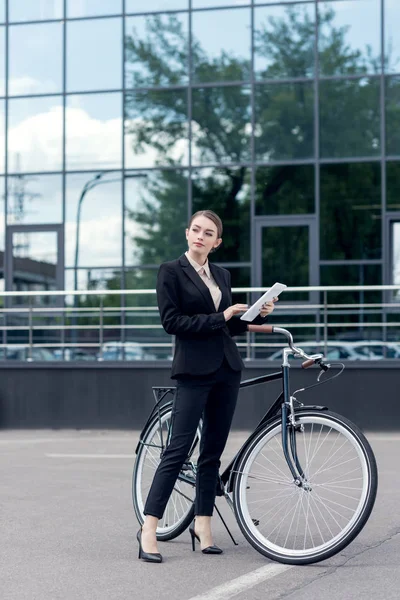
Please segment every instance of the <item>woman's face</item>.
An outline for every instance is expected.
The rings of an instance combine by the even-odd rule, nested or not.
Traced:
[[[186,229],[186,237],[188,244],[189,251],[191,251],[195,254],[200,255],[206,258],[211,250],[218,247],[222,241],[222,238],[218,238],[217,227],[213,221],[204,216],[197,216],[192,222],[189,229]]]

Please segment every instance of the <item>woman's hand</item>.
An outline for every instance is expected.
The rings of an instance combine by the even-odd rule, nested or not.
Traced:
[[[273,300],[273,301],[268,302],[263,305],[260,311],[260,316],[264,318],[265,317],[272,313],[274,309],[274,303],[278,301],[278,299],[276,296]]]
[[[236,304],[228,308],[223,312],[225,319],[225,321],[227,321],[233,317],[234,315],[245,312],[248,308],[248,304]]]

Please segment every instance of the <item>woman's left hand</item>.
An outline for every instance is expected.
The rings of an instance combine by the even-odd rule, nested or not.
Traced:
[[[263,305],[260,311],[260,316],[264,318],[265,317],[272,313],[275,307],[274,308],[274,303],[278,301],[278,299],[276,296],[273,300],[273,301],[268,302]]]

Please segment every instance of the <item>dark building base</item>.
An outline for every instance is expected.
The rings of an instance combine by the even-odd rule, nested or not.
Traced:
[[[154,403],[151,389],[153,385],[170,386],[176,385],[170,378],[169,364],[154,365],[110,363],[80,364],[69,363],[57,364],[5,364],[0,365],[0,428],[24,428],[123,429],[134,430],[141,429]],[[334,381],[297,395],[298,399],[307,404],[322,404],[352,420],[364,430],[396,430],[400,428],[399,370],[396,363],[373,362],[360,364],[349,364],[342,375]],[[275,381],[241,390],[233,425],[233,429],[249,429],[253,428],[280,391],[281,381]],[[316,382],[318,368],[302,371],[297,365],[291,368],[292,391]],[[281,370],[279,364],[266,370],[263,366],[251,365],[243,373],[243,379]]]

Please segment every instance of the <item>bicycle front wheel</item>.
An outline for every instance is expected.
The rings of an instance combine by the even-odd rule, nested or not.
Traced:
[[[161,459],[162,444],[166,443],[170,432],[172,411],[172,404],[168,404],[160,409],[160,420],[156,414],[148,427],[138,451],[134,467],[132,481],[132,492],[133,504],[136,516],[141,525],[144,521],[144,505],[156,471]],[[195,472],[199,450],[199,443],[201,432],[201,421],[186,462],[182,468],[157,529],[157,539],[163,541],[171,540],[178,536],[187,528],[194,517],[195,477]]]
[[[296,432],[297,455],[304,474],[304,480],[301,486],[296,485],[284,457],[282,443],[282,425],[279,420],[267,426],[248,444],[237,466],[233,492],[233,498],[236,517],[243,534],[256,550],[273,560],[290,564],[308,564],[327,559],[343,549],[357,536],[367,521],[373,507],[377,490],[377,472],[376,463],[371,447],[362,432],[348,420],[332,412],[304,411],[297,414],[297,422],[301,426]]]

